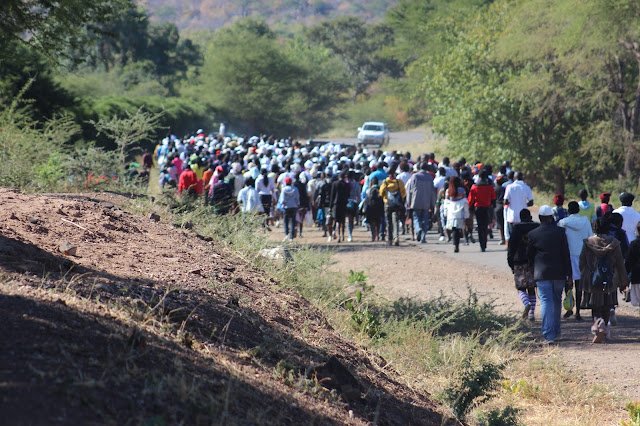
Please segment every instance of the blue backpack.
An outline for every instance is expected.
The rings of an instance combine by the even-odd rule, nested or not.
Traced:
[[[592,285],[594,292],[598,292],[607,293],[611,292],[613,287],[613,269],[612,264],[607,255],[602,257],[598,258],[594,272],[592,276]]]

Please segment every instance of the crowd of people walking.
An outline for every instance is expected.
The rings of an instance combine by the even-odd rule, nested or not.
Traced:
[[[153,164],[154,157],[160,169],[159,182],[161,188],[175,188],[179,194],[191,197],[202,196],[217,214],[262,214],[264,229],[268,232],[282,224],[287,242],[303,235],[304,226],[318,227],[329,243],[353,242],[355,226],[367,227],[372,242],[383,241],[388,245],[399,246],[402,234],[425,245],[428,231],[434,230],[441,242],[453,243],[455,253],[460,252],[460,245],[474,244],[476,232],[480,251],[485,253],[488,241],[496,234],[507,251],[507,262],[513,271],[516,290],[524,307],[522,317],[534,321],[537,298],[540,302],[543,338],[546,343],[554,343],[562,339],[561,320],[564,291],[569,308],[563,316],[582,322],[581,312],[591,309],[593,342],[598,343],[611,338],[611,327],[617,323],[615,312],[619,291],[635,306],[640,305],[640,232],[640,214],[633,209],[633,194],[620,194],[621,207],[615,210],[610,203],[611,193],[602,193],[599,206],[591,205],[587,189],[577,193],[579,201],[571,201],[564,209],[565,195],[556,194],[553,207],[544,204],[538,210],[539,223],[532,220],[533,192],[525,182],[524,172],[511,170],[510,162],[504,162],[495,173],[492,165],[460,159],[452,164],[447,156],[438,161],[433,153],[413,157],[410,152],[384,152],[331,143],[309,145],[287,139],[277,140],[273,137],[230,138],[222,130],[216,134],[205,134],[201,128],[195,135],[179,139],[170,133],[156,148],[154,154],[147,153],[143,159],[144,165]],[[575,289],[575,305],[571,303]]]

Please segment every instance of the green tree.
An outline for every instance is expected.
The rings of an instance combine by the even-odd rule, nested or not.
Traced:
[[[386,23],[394,31],[394,44],[389,49],[397,60],[406,65],[425,56],[440,53],[448,47],[456,43],[457,24],[463,20],[478,13],[479,9],[493,2],[495,0],[399,0],[395,6],[389,9],[386,15]]]
[[[205,55],[205,65],[201,75],[207,96],[213,104],[218,106],[229,115],[245,122],[248,130],[257,131],[275,132],[287,127],[288,118],[285,113],[286,100],[295,92],[295,81],[300,72],[288,59],[277,43],[275,35],[263,21],[249,18],[238,22],[229,28],[218,30]]]
[[[87,64],[76,69],[95,70],[102,67],[107,72],[113,70],[118,73],[130,73],[134,70],[143,70],[145,74],[160,82],[173,95],[177,94],[176,84],[185,78],[190,67],[197,67],[203,63],[200,48],[188,39],[182,39],[175,24],[168,23],[157,25],[151,24],[146,11],[130,0],[117,19],[101,25],[87,36],[93,41],[81,50],[73,52],[78,63],[88,58]]]
[[[581,151],[598,158],[598,162],[618,170],[622,176],[630,176],[638,167],[640,146],[640,3],[630,0],[588,0],[580,3],[578,8],[573,1],[530,0],[512,9],[504,37],[497,46],[497,51],[502,57],[518,63],[553,63],[557,71],[569,77],[566,82],[580,93],[581,109],[590,111],[593,117],[583,134],[585,138]],[[623,159],[622,164],[614,158],[619,155]]]
[[[27,112],[34,120],[48,119],[68,108],[74,103],[71,95],[54,80],[54,68],[46,57],[38,51],[22,43],[11,41],[8,46],[4,46],[4,51],[14,59],[0,64],[0,110],[11,105],[22,91],[22,95],[18,98],[23,104],[28,103],[30,107]]]
[[[460,32],[465,30],[460,25],[472,16],[476,16],[481,8],[494,0],[399,0],[386,14],[386,23],[394,32],[394,43],[384,49],[384,54],[395,58],[406,70],[416,61],[426,61],[435,55],[442,55],[451,47],[457,45]],[[404,106],[412,123],[416,125],[426,122],[430,119],[425,97],[416,95],[422,88],[422,74],[413,72],[391,82],[391,87]]]
[[[587,119],[588,112],[579,109],[579,90],[567,84],[569,76],[562,73],[551,63],[544,67],[531,67],[527,64],[516,65],[495,55],[496,43],[502,39],[505,30],[510,2],[501,1],[486,8],[478,15],[459,23],[461,30],[456,44],[444,51],[417,62],[409,69],[409,75],[423,79],[422,90],[433,115],[432,123],[435,129],[447,135],[450,149],[473,160],[496,163],[509,158],[519,169],[527,171],[544,183],[553,184],[557,191],[564,191],[564,177],[571,173],[577,159],[575,154],[581,145],[581,133],[576,131]]]
[[[126,112],[124,117],[113,116],[109,119],[103,118],[96,122],[92,121],[91,124],[98,130],[99,134],[103,134],[117,145],[117,152],[116,157],[121,167],[126,168],[126,161],[130,160],[133,155],[139,153],[142,143],[158,130],[159,124],[159,120],[162,114],[155,114],[143,111],[141,107],[139,110],[134,113]]]
[[[29,111],[29,106],[24,106],[23,98],[30,87],[31,79],[4,109],[0,110],[0,156],[3,166],[0,172],[0,186],[27,190],[49,189],[53,187],[55,182],[63,176],[61,161],[64,151],[64,145],[80,130],[70,117],[59,117],[44,121],[37,121],[32,118],[33,112]]]
[[[53,58],[58,54],[64,54],[66,49],[70,46],[76,49],[80,48],[86,41],[87,30],[102,22],[108,22],[118,15],[121,8],[128,0],[93,0],[89,2],[82,0],[51,1],[47,0],[3,0],[0,4],[0,64],[10,58],[3,49],[13,41],[18,40],[29,45]]]
[[[342,17],[331,21],[327,21],[308,29],[306,34],[308,39],[327,48],[343,61],[346,67],[352,92],[352,99],[354,103],[358,95],[365,93],[372,83],[378,80],[379,76],[386,73],[395,76],[400,76],[401,69],[397,61],[384,55],[384,49],[393,43],[394,38],[392,29],[384,24],[367,25],[364,21],[355,17]]]
[[[317,46],[313,46],[300,39],[281,42],[264,21],[250,18],[239,21],[228,28],[218,30],[208,47],[200,79],[202,83],[196,89],[198,93],[192,96],[208,101],[218,110],[222,111],[228,120],[234,121],[236,127],[251,133],[263,132],[289,136],[308,136],[327,128],[334,115],[334,107],[343,100],[342,94],[345,90],[346,73],[342,63],[332,58],[328,50]]]
[[[290,122],[295,128],[294,134],[304,136],[312,136],[330,128],[332,122],[336,117],[336,107],[345,101],[345,94],[349,88],[347,78],[347,72],[343,63],[336,58],[326,49],[309,44],[301,38],[296,38],[286,46],[285,53],[290,60],[300,72],[296,77],[296,92],[286,100],[286,113],[290,118]]]

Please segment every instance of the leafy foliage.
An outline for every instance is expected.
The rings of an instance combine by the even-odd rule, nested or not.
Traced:
[[[80,50],[74,52],[79,60],[86,59],[89,54],[89,60],[82,68],[96,69],[102,68],[107,72],[117,67],[121,68],[120,73],[130,73],[141,68],[146,75],[154,76],[170,94],[176,95],[176,83],[185,78],[190,68],[201,65],[202,58],[199,47],[190,40],[181,38],[176,25],[168,23],[159,25],[151,24],[146,11],[137,7],[133,1],[129,1],[115,20],[101,25],[86,36],[92,41]]]
[[[2,56],[0,52],[0,105],[11,105],[15,99],[19,99],[22,104],[29,103],[32,107],[28,110],[34,120],[51,119],[55,115],[62,112],[73,104],[73,97],[55,79],[55,70],[49,60],[40,52],[27,45],[15,41],[11,41],[2,47],[6,56],[12,57],[11,61],[2,61]]]
[[[623,426],[635,426],[640,425],[640,402],[629,402],[625,405],[628,412],[630,420],[626,420],[621,422]]]
[[[514,8],[509,15],[509,23],[497,51],[503,59],[515,60],[521,63],[538,63],[549,70],[552,66],[556,73],[566,75],[565,86],[552,89],[556,93],[572,93],[579,109],[591,115],[580,121],[583,130],[580,135],[585,140],[580,148],[587,158],[609,150],[622,152],[622,164],[610,155],[592,162],[588,160],[589,165],[606,165],[609,172],[621,172],[627,176],[637,167],[640,130],[639,112],[640,108],[640,70],[639,65],[640,57],[638,21],[640,12],[637,2],[622,0],[611,2],[592,0],[583,3],[576,9],[571,1],[551,2],[532,0]],[[525,38],[533,43],[534,48],[522,49],[522,43]]]
[[[369,337],[373,338],[381,335],[379,320],[375,314],[370,310],[368,305],[362,302],[362,290],[357,290],[353,299],[345,303],[345,308],[351,313],[352,325],[358,332],[362,332]]]
[[[172,128],[176,133],[181,134],[193,131],[204,124],[210,123],[213,118],[214,113],[204,105],[194,102],[187,98],[153,96],[141,97],[113,96],[105,96],[94,99],[90,98],[83,99],[76,111],[76,115],[83,124],[83,135],[86,140],[97,140],[99,145],[109,149],[117,149],[112,139],[99,136],[95,128],[88,123],[102,119],[109,119],[115,116],[126,117],[128,113],[140,110],[157,116],[157,126],[149,135],[148,139],[143,140],[141,146],[145,150],[153,146],[156,139],[166,134],[168,128]]]
[[[0,185],[5,187],[34,190],[51,189],[58,179],[62,178],[61,165],[64,145],[79,129],[69,117],[60,117],[51,119],[42,124],[32,119],[28,107],[20,107],[22,98],[29,88],[29,82],[7,108],[0,111],[0,157],[3,164],[0,174]]]
[[[327,48],[345,64],[347,70],[353,100],[366,91],[370,86],[382,74],[386,73],[398,76],[401,71],[396,61],[383,55],[383,49],[393,43],[393,31],[385,24],[368,25],[363,21],[355,17],[342,17],[332,21],[327,21],[309,29],[306,34],[309,40]]]
[[[139,110],[134,113],[126,112],[126,116],[122,117],[114,116],[110,119],[101,118],[98,122],[92,121],[91,124],[98,130],[99,134],[103,134],[108,138],[114,141],[117,147],[117,160],[123,167],[128,160],[141,149],[140,144],[156,131],[161,114],[153,114]]]
[[[472,366],[469,361],[467,367],[462,373],[458,383],[444,391],[445,398],[451,406],[457,418],[463,419],[474,405],[480,401],[488,399],[488,393],[497,387],[502,376],[503,365],[497,365],[489,362],[483,363],[479,366]]]
[[[494,409],[487,412],[483,412],[478,415],[478,422],[480,426],[517,426],[522,424],[518,418],[519,410],[511,406],[507,406],[501,410],[499,409]]]
[[[129,0],[97,0],[89,2],[81,0],[68,0],[57,2],[45,0],[3,0],[0,4],[0,64],[12,61],[14,55],[9,55],[4,48],[14,41],[19,40],[54,58],[56,54],[64,54],[67,47],[78,48],[86,42],[86,30],[94,27],[99,23],[108,22],[118,15],[120,9]]]
[[[262,20],[247,19],[238,22],[232,26],[218,31],[207,50],[201,78],[202,85],[200,90],[211,94],[211,103],[237,121],[244,124],[245,130],[253,133],[257,131],[296,136],[326,128],[332,116],[332,108],[340,102],[340,92],[343,88],[343,73],[338,64],[323,51],[296,40],[287,46],[280,45],[275,34]]]

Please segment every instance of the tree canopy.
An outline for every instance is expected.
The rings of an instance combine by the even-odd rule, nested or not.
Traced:
[[[398,76],[401,70],[396,60],[384,55],[384,49],[393,43],[393,32],[390,27],[384,24],[367,25],[363,20],[353,17],[342,17],[332,21],[328,21],[311,28],[307,32],[308,39],[327,48],[345,64],[354,100],[359,95],[365,92],[378,78],[382,74],[386,73]]]
[[[64,53],[68,47],[79,48],[86,42],[86,31],[94,28],[97,24],[110,21],[119,15],[120,8],[126,5],[127,0],[93,0],[89,2],[82,0],[51,1],[47,0],[3,0],[0,4],[0,52],[13,41],[19,40],[52,57]],[[6,54],[0,56],[0,64],[3,56],[7,58]]]
[[[249,18],[240,21],[226,29],[219,30],[207,50],[201,78],[203,90],[212,103],[237,120],[243,120],[247,130],[297,135],[315,130],[328,128],[329,124],[319,118],[331,116],[331,109],[341,101],[340,94],[344,87],[344,73],[338,62],[331,59],[326,52],[298,40],[283,47],[264,21]]]
[[[578,9],[571,0],[550,1],[546,0],[479,2],[468,1],[464,13],[446,15],[446,8],[439,7],[440,2],[418,2],[404,0],[388,15],[391,26],[400,36],[396,54],[407,60],[406,96],[424,100],[431,124],[448,137],[450,149],[469,158],[496,163],[509,160],[558,192],[563,192],[567,180],[592,184],[620,175],[629,175],[638,167],[638,118],[640,114],[640,90],[638,41],[640,16],[638,3],[625,0],[609,2],[594,0],[583,1]],[[414,23],[416,38],[427,44],[421,54],[411,56],[410,22]],[[410,12],[420,9],[426,12],[418,18]]]

